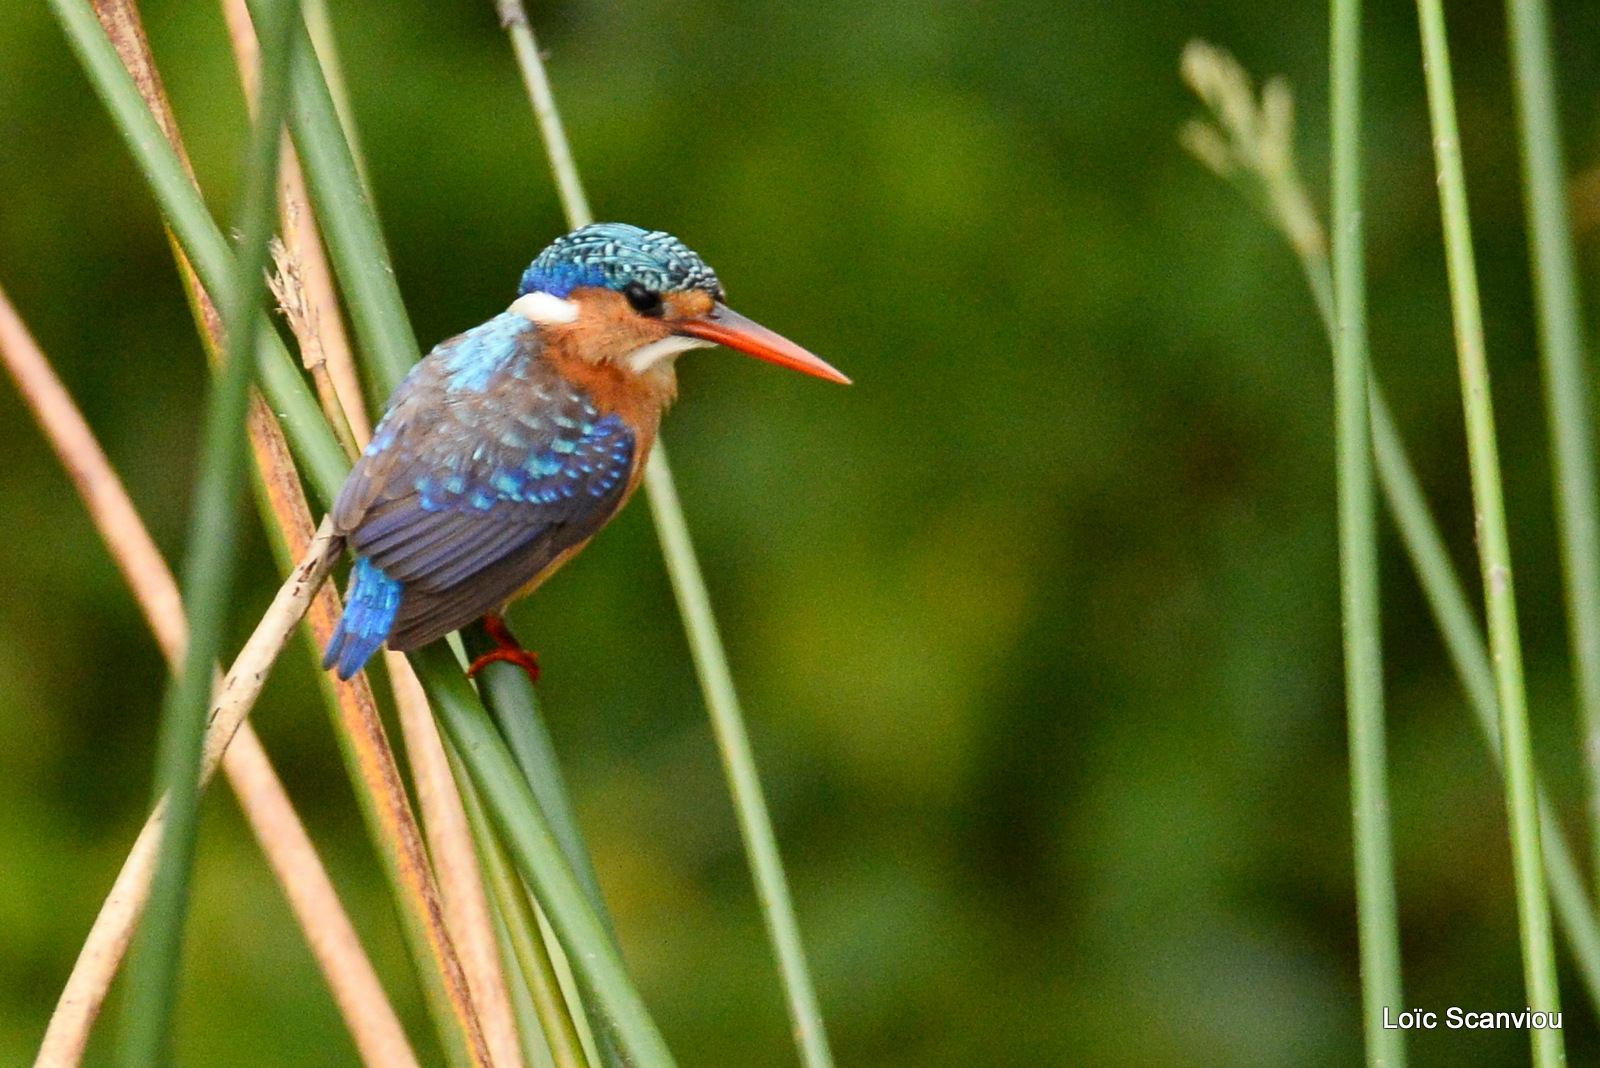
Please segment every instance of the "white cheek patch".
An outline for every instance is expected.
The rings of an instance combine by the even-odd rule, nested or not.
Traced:
[[[561,324],[575,322],[579,317],[580,309],[577,303],[548,293],[535,291],[517,298],[509,307],[510,311],[521,315],[532,322],[542,324]]]
[[[633,351],[627,358],[627,364],[634,373],[641,374],[662,361],[673,358],[686,351],[699,348],[714,347],[716,343],[704,339],[679,335],[673,335],[647,344]]]

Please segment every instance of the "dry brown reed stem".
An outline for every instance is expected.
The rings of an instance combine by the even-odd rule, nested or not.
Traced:
[[[92,1026],[128,947],[132,932],[147,899],[164,826],[166,805],[164,801],[157,806],[133,845],[83,944],[49,1022],[35,1061],[35,1068],[75,1068],[82,1060]]]
[[[251,709],[275,663],[301,619],[305,618],[342,550],[342,539],[334,534],[330,517],[308,542],[299,546],[300,558],[236,658],[218,693],[208,718],[202,763],[202,776],[212,773]]]
[[[461,795],[422,684],[404,654],[384,651],[415,786],[445,906],[445,917],[461,957],[497,1067],[522,1068],[523,1058],[483,878]]]
[[[411,917],[435,961],[443,994],[460,1028],[467,1052],[474,1065],[488,1065],[488,1053],[466,981],[444,923],[438,893],[400,775],[364,675],[351,681],[334,683],[340,729],[355,763],[377,824],[375,838],[400,886],[399,908]],[[310,510],[280,426],[257,394],[252,399],[249,432],[264,495],[293,559],[304,559],[313,537]],[[121,58],[181,160],[188,160],[132,0],[94,0],[95,10]],[[213,360],[221,352],[219,316],[174,242],[181,273]],[[340,613],[338,596],[326,585],[315,596],[305,617],[318,644],[327,643]]]
[[[280,206],[284,240],[273,247],[277,276],[272,281],[273,291],[299,342],[303,363],[312,376],[323,411],[352,458],[371,436],[371,427],[333,283],[332,275],[317,229],[297,154],[286,132],[280,167]],[[222,5],[249,110],[254,113],[259,70],[259,45],[244,0],[223,0]],[[292,276],[296,281],[292,293],[285,293],[284,280]]]
[[[498,1068],[522,1068],[523,1058],[484,883],[462,801],[424,692],[407,659],[389,654],[387,662],[447,926],[454,941],[490,1054]],[[280,189],[285,240],[274,248],[277,267],[272,289],[297,339],[305,365],[313,375],[324,410],[353,456],[370,440],[370,430],[332,281],[295,152],[286,138]],[[248,102],[253,110],[259,47],[245,0],[221,0]]]
[[[297,156],[290,150],[286,155],[282,172],[284,225],[287,245],[302,274],[309,326],[308,336],[315,339],[315,363],[307,356],[307,365],[314,375],[325,377],[337,403],[333,406],[350,428],[358,448],[370,440],[372,429],[335,290],[331,270],[311,212],[309,197]]]
[[[404,1034],[305,831],[254,732],[245,723],[224,761],[225,771],[330,984],[365,1063],[372,1065],[410,1065],[415,1063]],[[112,556],[133,591],[171,667],[181,665],[187,642],[186,623],[176,582],[89,427],[5,296],[0,290],[0,354],[82,496]],[[125,951],[148,891],[164,819],[164,806],[159,806],[138,838],[88,939],[41,1046],[38,1065],[75,1065],[81,1058],[93,1020]]]
[[[313,225],[306,218],[303,181],[298,170],[298,160],[286,136],[279,171],[287,176],[280,200],[280,211],[285,238],[271,243],[275,271],[269,279],[270,290],[297,339],[303,365],[310,374],[322,409],[347,457],[354,459],[370,435],[363,408],[355,407],[360,427],[352,426],[332,368],[341,364],[328,358],[329,345],[347,344],[336,305],[329,320],[327,310],[312,303],[307,267],[302,259],[307,247],[321,251],[321,243],[313,236],[307,241],[307,230]],[[297,189],[289,188],[289,171],[294,182]]]
[[[297,841],[298,856],[279,848],[266,853],[318,961],[339,961],[340,985],[333,991],[361,1061],[370,1068],[418,1068],[418,1062],[403,1028],[388,1002],[378,978],[360,944],[357,932],[345,917],[335,889],[320,865],[309,837],[285,825],[252,820],[252,830],[263,826],[279,839]],[[261,745],[247,722],[224,755],[224,767],[241,806],[263,807],[260,800],[284,789],[266,760],[239,762],[238,755]],[[333,986],[334,969],[323,964]],[[276,811],[293,819],[293,810],[281,809]],[[331,922],[330,916],[339,916],[342,922]]]

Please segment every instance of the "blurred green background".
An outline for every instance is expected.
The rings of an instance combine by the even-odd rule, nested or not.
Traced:
[[[1200,108],[1177,79],[1178,51],[1194,35],[1232,49],[1255,74],[1287,73],[1300,101],[1302,169],[1325,196],[1326,9],[1219,1],[642,3],[579,0],[532,7],[596,214],[674,231],[719,269],[736,307],[820,353],[857,381],[844,390],[720,352],[691,355],[665,433],[743,694],[839,1062],[843,1065],[1333,1065],[1361,1060],[1338,609],[1329,357],[1296,263],[1246,202],[1183,153],[1174,134]],[[791,1065],[787,1020],[672,599],[641,501],[512,618],[545,663],[544,701],[629,959],[683,1065]],[[51,453],[7,382],[0,405],[0,1064],[27,1064],[90,921],[145,812],[163,669],[154,644]],[[199,348],[151,200],[40,0],[0,0],[0,279],[79,400],[170,558],[180,553],[204,382]],[[564,226],[511,56],[490,4],[335,0],[332,10],[399,282],[427,345],[502,311],[526,262]],[[1424,1008],[1512,1009],[1523,1005],[1501,792],[1408,568],[1386,524],[1384,596],[1395,823],[1408,1000]],[[1566,814],[1578,813],[1575,744],[1501,7],[1470,0],[1449,5],[1540,756]],[[1467,583],[1476,596],[1470,514],[1414,9],[1398,2],[1368,12],[1369,245],[1373,352]],[[355,1059],[317,970],[226,789],[208,797],[178,1044],[187,1065],[328,1065]],[[387,900],[315,693],[310,655],[298,648],[282,664],[255,719],[419,1044],[434,1055]],[[214,5],[148,0],[143,12],[211,204],[226,214],[243,145],[242,104],[222,21]],[[1600,6],[1569,0],[1553,5],[1571,169],[1600,163]],[[1413,1037],[1414,1064],[1525,1063],[1526,1034],[1436,1031]],[[1564,961],[1566,1033],[1575,1064],[1596,1053],[1596,1018]],[[236,610],[241,635],[277,584],[258,534]]]

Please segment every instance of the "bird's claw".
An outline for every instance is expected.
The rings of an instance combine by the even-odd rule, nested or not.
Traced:
[[[491,613],[484,617],[485,629],[499,647],[474,659],[466,670],[467,677],[474,677],[489,664],[497,661],[510,663],[523,668],[528,675],[531,683],[536,684],[541,676],[541,668],[536,654],[523,648],[500,615]]]
[[[502,661],[522,667],[527,673],[531,683],[537,683],[541,674],[541,668],[536,654],[521,648],[513,649],[499,648],[474,659],[465,672],[470,677],[474,677],[491,662]]]

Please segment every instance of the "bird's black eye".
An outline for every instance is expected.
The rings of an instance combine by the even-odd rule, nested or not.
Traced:
[[[635,281],[627,284],[622,292],[635,311],[642,315],[651,316],[660,316],[664,311],[661,295],[639,282]]]

